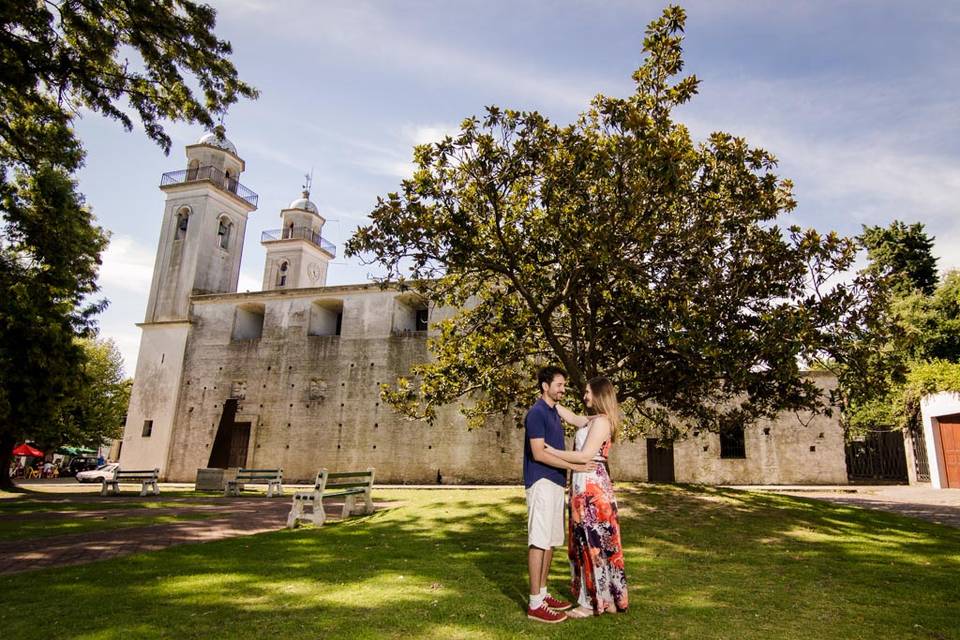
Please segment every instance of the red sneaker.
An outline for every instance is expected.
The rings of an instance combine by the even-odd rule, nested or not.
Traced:
[[[572,603],[557,599],[547,594],[544,599],[544,603],[551,609],[558,611],[564,611],[569,609],[573,607]]]
[[[565,621],[567,618],[566,614],[551,609],[544,603],[538,609],[528,608],[528,618],[536,621],[548,623],[557,623]]]

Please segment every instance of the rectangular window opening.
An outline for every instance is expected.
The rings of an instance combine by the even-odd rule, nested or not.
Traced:
[[[152,433],[153,420],[145,420],[143,426],[142,437],[150,437]]]
[[[310,315],[308,331],[308,336],[340,336],[342,328],[343,304],[342,300],[328,299],[321,299],[313,302],[310,309]]]
[[[746,458],[745,447],[745,439],[743,427],[739,427],[732,430],[721,432],[720,437],[720,457],[724,459],[742,459]]]
[[[428,308],[421,308],[416,310],[415,323],[415,331],[428,331]]]
[[[232,340],[237,341],[258,339],[262,337],[265,311],[263,305],[249,306],[241,306],[236,308],[234,326],[232,336]]]

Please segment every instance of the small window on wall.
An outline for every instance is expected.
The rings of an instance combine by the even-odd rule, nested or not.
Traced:
[[[337,336],[341,335],[343,304],[342,300],[330,299],[316,300],[311,306],[308,335],[315,336]]]
[[[720,433],[720,457],[726,459],[741,459],[746,458],[744,431],[742,426],[732,430]]]
[[[190,210],[185,207],[179,210],[176,217],[175,240],[181,240],[185,237],[188,226],[189,216]]]
[[[415,331],[428,331],[428,308],[421,308],[416,310],[415,321]]]
[[[429,316],[428,303],[423,297],[414,293],[406,293],[396,296],[395,301],[392,328],[394,335],[407,335],[424,333],[428,330]]]
[[[286,283],[289,266],[287,261],[282,261],[278,269],[277,284],[278,287],[284,287]]]
[[[153,420],[145,420],[143,425],[142,436],[146,438],[151,436],[152,432]]]
[[[233,226],[231,222],[226,217],[221,217],[219,220],[218,233],[218,245],[221,250],[228,250]]]
[[[264,322],[265,310],[263,305],[250,304],[236,307],[235,318],[232,339],[235,341],[258,339],[262,337]]]

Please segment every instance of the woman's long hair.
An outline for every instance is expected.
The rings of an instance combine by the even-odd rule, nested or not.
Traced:
[[[611,381],[607,377],[600,376],[590,379],[587,384],[593,396],[593,408],[596,413],[606,415],[611,424],[611,441],[616,442],[618,432],[622,417],[615,389]]]

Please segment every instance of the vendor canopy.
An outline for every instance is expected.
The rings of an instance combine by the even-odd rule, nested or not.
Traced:
[[[44,453],[28,444],[24,443],[14,448],[12,452],[13,456],[22,456],[43,457]]]
[[[94,449],[81,447],[67,446],[61,446],[57,451],[57,453],[73,456],[88,454],[92,454],[97,451]]]

